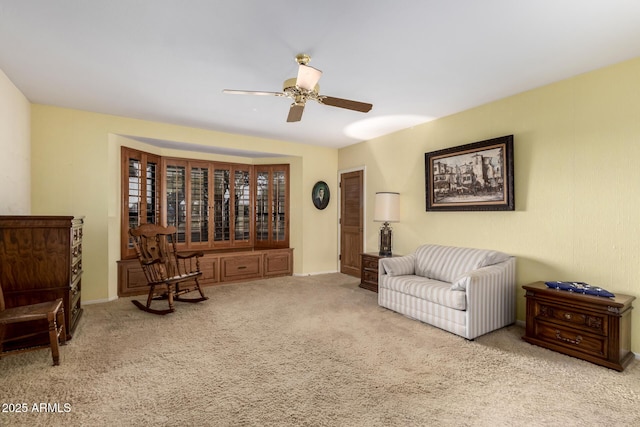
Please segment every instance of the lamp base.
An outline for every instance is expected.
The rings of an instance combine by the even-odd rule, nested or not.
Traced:
[[[391,248],[392,244],[392,228],[390,227],[388,222],[384,222],[380,229],[379,252],[379,256],[390,257],[392,256],[392,252]]]

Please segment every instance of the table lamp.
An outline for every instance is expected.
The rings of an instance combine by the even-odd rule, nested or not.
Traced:
[[[383,223],[380,229],[379,248],[379,255],[382,256],[388,257],[392,256],[392,229],[389,225],[390,222],[399,222],[399,193],[393,192],[376,192],[375,199],[374,221]]]

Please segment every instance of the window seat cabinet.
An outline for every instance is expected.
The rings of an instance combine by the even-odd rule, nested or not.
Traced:
[[[206,253],[200,260],[200,268],[203,273],[200,283],[205,286],[272,277],[289,275],[293,275],[293,248],[283,249],[260,249],[230,252],[214,252]],[[137,259],[118,260],[118,296],[122,297],[147,294],[148,290],[147,281]]]

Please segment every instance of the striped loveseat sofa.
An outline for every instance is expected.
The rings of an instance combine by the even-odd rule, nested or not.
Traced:
[[[516,287],[515,282],[515,258],[502,252],[491,250],[444,246],[427,244],[419,247],[414,253],[406,256],[390,258],[381,258],[379,262],[379,288],[378,301],[379,305],[471,340],[477,337],[515,322]]]

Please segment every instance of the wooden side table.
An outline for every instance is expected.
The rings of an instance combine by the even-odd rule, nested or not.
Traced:
[[[361,282],[359,287],[378,293],[378,264],[380,258],[385,258],[385,256],[381,256],[377,253],[361,253]],[[400,255],[392,255],[396,257]]]
[[[544,282],[536,282],[522,287],[526,290],[526,333],[522,338],[527,342],[610,368],[621,371],[630,363],[635,355],[630,351],[631,343],[631,317],[633,296],[618,294],[613,299],[548,288]]]

